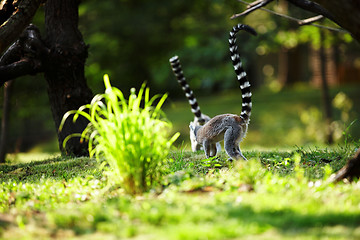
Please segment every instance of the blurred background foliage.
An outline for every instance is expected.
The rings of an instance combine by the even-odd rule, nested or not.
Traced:
[[[228,35],[232,26],[238,23],[245,23],[255,28],[259,35],[255,38],[246,33],[239,33],[238,40],[239,50],[254,91],[254,113],[252,117],[249,134],[244,144],[250,146],[280,147],[307,144],[319,144],[325,142],[321,132],[323,125],[318,52],[320,46],[326,47],[327,74],[333,100],[334,115],[332,124],[336,141],[344,141],[344,133],[359,140],[360,132],[359,123],[353,120],[358,119],[360,111],[359,100],[360,48],[350,35],[342,32],[334,32],[311,26],[299,26],[290,20],[259,10],[246,17],[230,20],[230,16],[244,10],[246,6],[235,0],[214,0],[210,1],[190,0],[177,1],[161,0],[109,0],[105,1],[87,0],[82,2],[79,9],[80,23],[79,27],[89,48],[89,55],[86,65],[86,75],[89,85],[95,94],[104,91],[102,77],[104,73],[109,74],[113,85],[120,89],[125,93],[129,93],[131,87],[139,88],[143,82],[147,82],[153,94],[169,92],[170,98],[165,109],[169,118],[174,124],[174,131],[181,131],[182,135],[177,142],[188,147],[188,124],[193,117],[182,92],[171,71],[168,59],[176,54],[180,57],[186,77],[199,100],[203,112],[212,116],[229,111],[235,113],[240,111],[240,96],[228,49]],[[40,151],[57,151],[55,131],[47,98],[46,85],[42,75],[16,79],[12,99],[11,126],[8,144],[9,150],[14,152],[27,151],[42,143]],[[301,19],[314,15],[289,5],[284,1],[280,1],[276,4],[271,4],[270,9]],[[33,22],[43,30],[43,11],[41,8]],[[333,27],[338,27],[325,19],[321,24]],[[320,30],[325,34],[321,37]]]

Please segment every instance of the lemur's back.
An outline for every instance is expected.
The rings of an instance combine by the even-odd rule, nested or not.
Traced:
[[[235,114],[222,114],[214,117],[208,121],[206,125],[205,125],[200,129],[199,130],[199,139],[198,137],[199,142],[203,142],[203,136],[205,136],[212,141],[218,142],[224,140],[223,135],[225,131],[227,126],[232,125],[232,126],[237,125],[238,125],[243,128],[247,125],[241,117]],[[201,134],[201,132],[206,132],[206,134]]]

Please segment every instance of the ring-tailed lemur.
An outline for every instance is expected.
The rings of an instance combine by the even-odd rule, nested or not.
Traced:
[[[236,35],[239,30],[244,30],[254,35],[257,35],[256,31],[248,25],[238,24],[231,29],[229,40],[229,47],[232,61],[242,93],[242,108],[240,116],[233,114],[227,114],[217,115],[202,126],[196,126],[194,130],[197,142],[203,145],[206,157],[208,158],[216,155],[216,143],[220,141],[224,140],[224,147],[226,152],[230,157],[232,159],[236,160],[242,158],[246,160],[240,149],[239,144],[246,134],[250,118],[252,106],[250,86],[246,73],[243,68],[237,48],[236,41]]]
[[[203,125],[211,119],[210,117],[202,113],[193,92],[187,82],[182,69],[179,58],[178,56],[175,56],[169,59],[169,60],[172,70],[178,82],[182,88],[188,100],[191,107],[191,110],[194,115],[194,120],[190,122],[190,133],[191,147],[193,152],[197,151],[202,149],[202,144],[198,144],[196,140],[195,133],[193,129],[197,126]],[[219,152],[221,148],[221,147],[220,143],[217,143],[216,147]]]

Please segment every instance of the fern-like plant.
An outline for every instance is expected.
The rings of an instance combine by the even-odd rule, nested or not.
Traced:
[[[167,120],[161,108],[168,94],[154,96],[150,99],[149,89],[143,84],[137,95],[135,89],[131,89],[131,94],[128,100],[125,99],[123,93],[118,89],[111,86],[108,75],[104,75],[104,82],[106,89],[105,93],[96,95],[92,100],[90,104],[85,105],[76,110],[70,111],[65,114],[62,121],[61,127],[69,116],[73,115],[73,121],[76,121],[79,116],[83,116],[89,120],[88,126],[80,135],[82,140],[87,140],[89,148],[90,157],[94,156],[99,160],[105,159],[110,168],[110,179],[112,183],[120,184],[123,189],[128,193],[133,195],[145,192],[161,179],[162,172],[160,171],[161,167],[166,160],[173,142],[178,138],[179,132],[170,137],[168,136],[171,129],[171,123]],[[63,143],[67,140],[73,136],[68,136]]]

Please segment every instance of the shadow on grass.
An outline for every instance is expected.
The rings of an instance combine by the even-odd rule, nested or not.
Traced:
[[[229,218],[235,218],[246,223],[255,223],[264,226],[271,226],[283,232],[290,232],[315,228],[321,228],[331,226],[336,226],[341,225],[347,227],[358,227],[360,223],[360,215],[355,213],[333,213],[329,212],[325,213],[300,213],[288,208],[276,210],[277,209],[272,209],[256,211],[250,206],[242,206],[240,207],[230,207],[227,213]]]
[[[227,200],[214,204],[206,202],[205,198],[200,202],[191,202],[192,196],[185,201],[181,196],[174,201],[146,201],[128,200],[121,198],[114,198],[106,202],[106,211],[95,203],[91,203],[78,212],[70,216],[61,211],[56,216],[58,228],[72,228],[79,235],[97,231],[100,225],[116,226],[121,223],[120,229],[116,228],[115,232],[126,231],[127,227],[139,226],[150,231],[166,233],[171,231],[171,237],[165,239],[229,239],[250,236],[269,235],[269,238],[255,238],[259,239],[288,239],[288,237],[296,237],[296,239],[329,239],[358,239],[360,232],[357,230],[360,222],[360,215],[355,213],[336,212],[312,213],[302,213],[287,207],[279,209],[271,208],[258,210],[256,206],[244,204],[235,206]],[[96,220],[92,222],[86,222],[86,215],[90,213],[88,209],[92,209],[92,214]],[[119,220],[118,212],[127,217]],[[69,217],[73,221],[66,221]],[[144,208],[152,209],[146,211]],[[137,234],[142,234],[140,230]]]
[[[18,182],[26,180],[26,182],[38,182],[42,178],[50,178],[58,180],[63,179],[67,180],[71,178],[80,176],[84,176],[90,173],[93,175],[102,175],[97,169],[98,164],[96,160],[85,157],[77,158],[56,157],[56,158],[39,161],[29,162],[31,163],[8,164],[4,164],[0,165],[0,182],[11,180]]]

